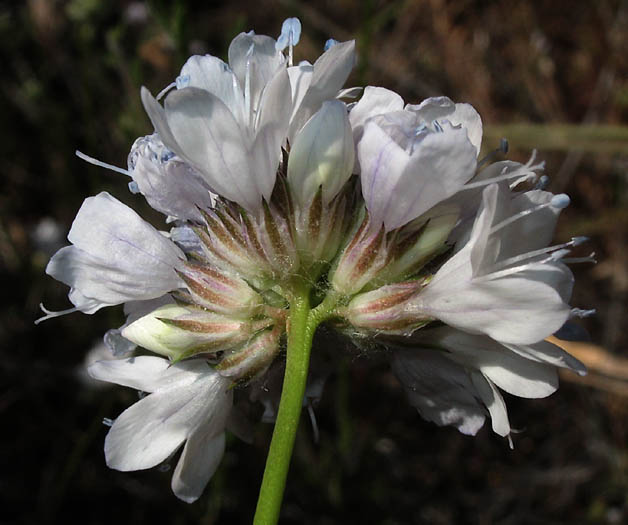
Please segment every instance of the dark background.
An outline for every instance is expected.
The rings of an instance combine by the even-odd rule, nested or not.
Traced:
[[[92,316],[74,314],[33,326],[40,302],[53,309],[67,308],[66,288],[43,275],[47,259],[59,248],[83,199],[106,189],[159,226],[164,219],[127,191],[127,178],[86,164],[73,156],[76,149],[124,168],[132,140],[153,131],[140,105],[139,86],[146,85],[154,94],[170,83],[189,54],[209,53],[224,57],[229,41],[243,29],[277,37],[284,18],[297,15],[303,23],[303,37],[295,52],[296,61],[318,57],[327,38],[357,39],[359,62],[347,85],[382,85],[400,92],[408,102],[442,94],[474,104],[485,120],[485,149],[496,147],[503,131],[510,131],[511,159],[525,162],[534,146],[546,163],[552,191],[569,193],[573,203],[562,215],[556,239],[588,234],[592,240],[582,253],[595,251],[600,264],[578,266],[573,306],[598,309],[598,316],[582,321],[597,346],[585,345],[578,349],[591,368],[590,378],[577,382],[568,376],[557,393],[545,400],[507,399],[513,427],[525,430],[515,436],[515,451],[486,427],[473,439],[422,421],[408,404],[386,365],[376,358],[332,348],[340,357],[316,412],[322,437],[316,445],[307,418],[303,418],[283,508],[283,523],[486,524],[628,523],[628,397],[627,336],[628,130],[623,124],[628,114],[627,1],[488,2],[477,0],[385,1],[365,0],[186,2],[70,1],[0,2],[1,97],[0,262],[1,305],[0,318],[0,523],[246,523],[251,521],[272,426],[259,425],[253,446],[232,439],[221,466],[202,499],[192,506],[179,502],[169,490],[171,472],[116,473],[104,466],[102,417],[114,417],[137,398],[131,390],[94,384],[81,372],[87,352],[97,344],[106,329],[122,324],[121,308],[108,308]]]

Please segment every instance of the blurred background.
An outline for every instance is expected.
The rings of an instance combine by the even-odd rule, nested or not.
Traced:
[[[164,218],[148,208],[142,198],[128,193],[126,177],[86,164],[74,156],[75,149],[124,168],[132,140],[153,131],[140,105],[139,88],[145,84],[154,94],[173,80],[188,55],[209,53],[225,58],[230,39],[243,30],[278,36],[283,19],[298,15],[304,28],[294,59],[315,59],[327,38],[357,39],[359,61],[347,85],[381,85],[397,91],[410,103],[440,94],[475,105],[485,121],[485,151],[496,148],[502,135],[510,139],[510,159],[526,162],[534,147],[546,162],[552,192],[568,192],[573,204],[562,214],[557,233],[558,242],[580,234],[592,238],[581,254],[595,251],[599,264],[577,266],[573,306],[597,309],[597,315],[581,322],[593,341],[569,347],[590,366],[589,377],[563,376],[560,391],[544,401],[507,398],[513,427],[523,430],[514,436],[515,450],[485,427],[474,439],[423,421],[409,405],[386,365],[374,358],[337,349],[338,363],[315,410],[321,436],[316,444],[307,416],[302,421],[284,504],[282,523],[494,524],[628,523],[628,318],[628,126],[628,2],[621,0],[533,2],[466,0],[203,1],[33,0],[0,3],[0,47],[2,69],[0,107],[2,166],[0,178],[0,386],[0,524],[40,523],[250,523],[272,427],[260,423],[252,446],[232,439],[220,468],[202,499],[192,506],[178,501],[169,490],[171,472],[157,470],[122,474],[106,468],[103,455],[104,417],[115,417],[138,397],[129,389],[94,384],[82,372],[87,353],[100,345],[104,331],[123,323],[121,308],[107,308],[91,316],[74,314],[33,326],[40,301],[53,310],[68,308],[67,288],[43,274],[48,259],[61,245],[83,198],[107,190],[160,227]]]

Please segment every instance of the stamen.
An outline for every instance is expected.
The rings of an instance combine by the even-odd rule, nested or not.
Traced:
[[[550,262],[550,261],[554,262],[558,261],[562,259],[568,254],[570,253],[570,250],[564,249],[560,249],[550,254],[548,258],[541,261],[540,260],[541,263]]]
[[[324,50],[325,52],[329,50],[330,48],[339,43],[339,41],[335,39],[331,38],[327,40],[324,45]]]
[[[111,170],[115,172],[123,174],[132,177],[129,171],[107,163],[100,161],[89,156],[83,153],[78,150],[75,151],[76,156],[85,161],[96,166]]]
[[[307,404],[307,408],[311,423],[313,432],[313,440],[315,444],[318,444],[320,435],[311,399],[308,399]]]
[[[570,199],[568,195],[564,194],[558,194],[553,196],[550,202],[551,206],[556,208],[563,209],[569,206],[570,202]]]
[[[584,237],[575,237],[569,242],[557,245],[547,247],[511,257],[500,262],[495,265],[494,269],[501,269],[509,266],[547,253],[554,252],[567,248],[577,246],[583,242],[585,242],[581,239],[587,239]]]
[[[544,190],[548,185],[550,181],[549,177],[546,175],[542,175],[539,179],[537,183],[534,188],[536,190]]]
[[[570,317],[573,317],[584,318],[592,316],[596,314],[596,309],[586,309],[572,308],[570,312]]]
[[[498,148],[490,152],[482,159],[478,162],[477,166],[478,168],[482,166],[488,162],[488,161],[493,159],[496,155],[500,153],[505,154],[508,152],[509,146],[507,139],[503,138],[500,140],[500,144]]]
[[[168,85],[157,94],[156,100],[159,101],[163,98],[164,95],[172,89],[176,87],[178,88],[178,83],[174,82]]]
[[[136,181],[132,181],[128,183],[128,187],[129,191],[133,194],[138,194],[141,192],[140,191],[139,187]]]
[[[595,258],[595,252],[592,252],[589,256],[583,257],[581,257],[567,258],[562,261],[567,264],[588,263],[590,263],[597,264],[597,260]]]
[[[287,46],[289,50],[288,55],[288,65],[293,66],[293,47],[299,42],[301,33],[301,24],[298,18],[293,17],[285,20],[282,25],[281,33],[275,44],[276,50],[283,51]]]
[[[492,235],[501,229],[520,219],[543,209],[550,207],[560,209],[564,209],[569,205],[570,201],[569,197],[565,194],[559,194],[553,196],[550,202],[539,205],[520,212],[504,220],[491,228],[490,234]]]
[[[108,427],[114,426],[113,425],[116,419],[107,418],[103,418],[102,424]]]
[[[525,271],[535,264],[544,264],[558,261],[567,254],[570,250],[557,250],[544,259],[538,261],[530,262],[520,265],[511,267],[474,277],[473,278],[474,283],[489,281]]]
[[[44,321],[49,319],[58,317],[78,311],[78,308],[74,307],[66,310],[58,311],[53,311],[49,310],[44,307],[43,303],[40,303],[39,307],[46,315],[35,320],[33,323],[37,325]]]
[[[545,163],[541,162],[535,165],[533,163],[536,157],[536,150],[533,151],[528,163],[513,171],[507,173],[508,167],[505,167],[498,176],[467,184],[458,191],[462,191],[482,187],[493,183],[515,178],[520,177],[522,180],[516,182],[517,184],[521,182],[525,179],[533,179],[537,177],[536,171],[540,171],[544,169]],[[478,167],[484,162],[481,160]]]
[[[177,77],[175,81],[175,85],[177,89],[182,89],[188,86],[190,81],[190,76],[186,74],[187,75],[181,75]]]

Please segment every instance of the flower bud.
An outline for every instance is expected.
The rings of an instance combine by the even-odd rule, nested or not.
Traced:
[[[458,219],[458,211],[453,209],[442,209],[435,212],[432,217],[425,219],[419,218],[415,227],[413,223],[408,224],[400,233],[398,237],[391,245],[389,258],[390,262],[378,276],[378,281],[383,284],[400,280],[415,274],[432,258],[446,248],[445,242]]]
[[[373,291],[357,295],[342,311],[342,315],[355,327],[390,334],[401,334],[406,335],[433,320],[427,317],[419,317],[405,308],[405,303],[424,287],[427,282],[426,278],[422,279],[384,286]]]
[[[309,272],[311,277],[316,278],[318,271],[336,255],[351,223],[351,218],[349,213],[351,200],[347,190],[336,196],[328,206],[324,206],[321,187],[310,204],[303,209],[296,210],[295,225],[297,247],[304,269]]]
[[[254,316],[259,310],[263,300],[258,293],[254,290],[241,278],[228,274],[208,265],[204,265],[187,263],[182,270],[177,272],[187,286],[193,302],[211,311],[221,314],[245,318]]]
[[[277,327],[271,330],[266,330],[258,334],[245,344],[228,352],[216,368],[223,376],[240,380],[250,380],[263,374],[268,368],[279,351],[279,343],[282,330]]]
[[[122,336],[142,347],[177,361],[195,354],[203,352],[216,352],[234,346],[249,337],[254,328],[250,322],[231,318],[191,307],[187,308],[174,304],[167,304],[157,309],[135,321],[122,330]]]
[[[352,239],[342,252],[335,268],[330,271],[331,276],[330,280],[334,290],[341,295],[350,296],[356,294],[382,270],[388,261],[388,252],[386,248],[386,236],[383,228],[374,228],[367,213]]]
[[[205,256],[211,264],[229,273],[234,273],[244,278],[257,288],[264,290],[291,275],[297,270],[299,262],[293,235],[293,229],[283,210],[274,204],[264,203],[259,217],[255,217],[221,200],[212,211],[203,212],[207,227],[196,229]],[[280,183],[274,192],[282,192]],[[277,194],[277,200],[282,200],[282,196]]]
[[[322,188],[323,205],[327,205],[340,191],[351,175],[354,162],[354,146],[352,133],[345,104],[339,101],[326,101],[321,108],[304,126],[296,137],[290,152],[287,174],[290,187],[298,207],[304,207],[310,204],[321,186]]]

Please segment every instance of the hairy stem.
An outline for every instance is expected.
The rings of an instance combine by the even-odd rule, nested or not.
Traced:
[[[254,525],[275,525],[278,521],[289,467],[303,403],[307,380],[310,355],[314,334],[319,323],[328,317],[335,307],[336,300],[325,301],[314,310],[310,310],[309,294],[311,289],[303,283],[296,283],[292,289],[288,327],[288,339],[285,372],[279,408],[268,455],[254,519]]]
[[[308,315],[310,311],[309,298],[309,289],[299,284],[294,287],[293,296],[290,307],[286,367],[279,408],[268,455],[254,520],[254,525],[274,525],[278,520],[293,447],[300,417],[308,372],[310,352],[314,330],[308,330]]]

